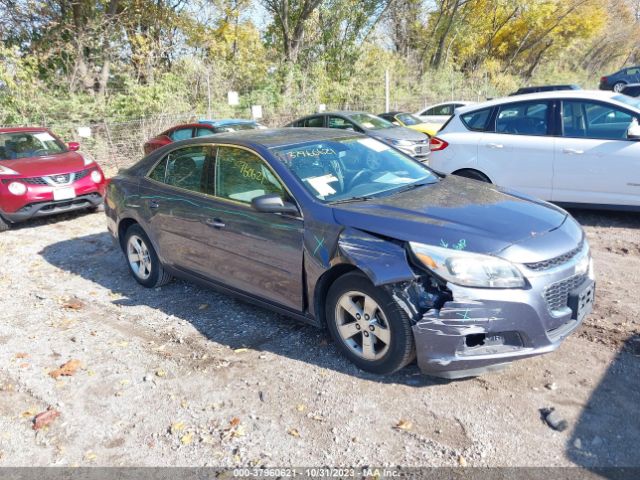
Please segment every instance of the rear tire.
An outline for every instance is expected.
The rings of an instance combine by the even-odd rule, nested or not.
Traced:
[[[162,286],[168,283],[173,277],[165,271],[148,237],[142,228],[137,223],[128,228],[126,232],[123,246],[125,257],[131,273],[135,280],[142,285],[148,288],[153,288]]]
[[[626,85],[626,83],[622,82],[618,82],[614,84],[612,88],[613,92],[618,93],[620,93],[622,90]]]
[[[0,216],[0,232],[2,232],[6,231],[10,229],[10,224],[8,223]]]
[[[338,278],[330,287],[326,301],[326,320],[332,336],[341,352],[356,365],[363,370],[377,374],[390,374],[406,366],[415,356],[415,347],[411,322],[407,314],[385,290],[372,284],[364,275],[354,272]]]
[[[464,169],[453,173],[462,177],[471,179],[487,183],[491,183],[490,179],[485,175],[477,170],[469,169]]]

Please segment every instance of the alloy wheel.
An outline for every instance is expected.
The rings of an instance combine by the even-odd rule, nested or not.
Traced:
[[[391,334],[388,322],[382,310],[375,300],[362,292],[354,291],[348,291],[341,296],[336,306],[336,324],[338,332],[343,342],[354,354],[368,361],[380,360],[388,351],[391,340]]]
[[[142,280],[150,278],[152,265],[149,249],[143,239],[136,235],[131,235],[128,241],[127,248],[127,259],[132,270],[135,275]]]

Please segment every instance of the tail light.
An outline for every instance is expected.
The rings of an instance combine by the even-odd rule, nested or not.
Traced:
[[[432,151],[439,151],[443,150],[447,148],[449,144],[445,141],[437,137],[431,137],[429,143],[431,152]]]
[[[601,83],[605,83],[607,82],[607,78],[608,77],[605,76],[601,77],[600,82]]]

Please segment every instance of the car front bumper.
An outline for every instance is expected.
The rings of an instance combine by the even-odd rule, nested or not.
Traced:
[[[460,378],[479,375],[487,371],[496,370],[515,360],[551,352],[558,348],[565,338],[575,330],[592,308],[595,284],[591,262],[587,271],[578,273],[573,263],[553,271],[527,277],[530,284],[528,289],[491,289],[469,288],[448,284],[454,300],[444,303],[440,309],[427,311],[413,326],[419,368],[426,374],[447,378]],[[579,317],[570,305],[578,301],[578,291],[586,302],[580,310]]]
[[[55,201],[47,201],[27,204],[14,212],[6,212],[0,211],[3,218],[13,223],[21,222],[36,218],[53,215],[83,209],[99,206],[103,202],[103,198],[97,191],[67,200]]]

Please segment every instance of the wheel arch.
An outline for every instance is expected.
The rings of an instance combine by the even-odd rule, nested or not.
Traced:
[[[321,327],[326,328],[326,323],[325,306],[327,295],[332,284],[339,278],[347,274],[347,273],[358,272],[368,278],[366,274],[361,269],[354,265],[349,263],[342,263],[334,266],[322,274],[316,283],[313,296],[313,304],[316,321]]]
[[[131,217],[127,217],[120,220],[118,224],[118,241],[120,245],[122,250],[124,251],[124,241],[127,230],[134,224],[140,225],[138,221]]]
[[[461,168],[456,170],[452,172],[452,175],[457,175],[461,176],[460,174],[464,172],[471,172],[476,173],[484,177],[488,180],[489,183],[494,183],[489,176],[485,173],[476,168],[472,168],[464,167],[466,168]]]

